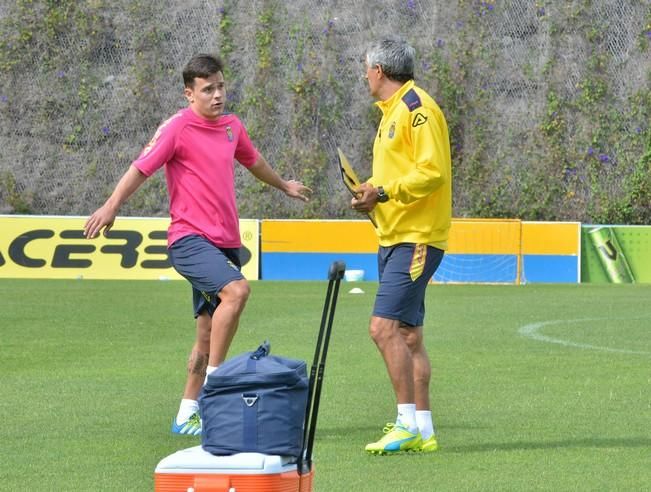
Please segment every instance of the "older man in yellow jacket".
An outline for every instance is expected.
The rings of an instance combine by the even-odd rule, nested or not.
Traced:
[[[451,219],[451,162],[448,130],[444,115],[434,100],[413,81],[415,50],[402,37],[386,37],[368,48],[366,55],[366,75],[371,95],[378,99],[377,105],[383,114],[374,143],[372,177],[358,188],[358,196],[351,201],[353,209],[366,213],[373,211],[376,217],[379,242],[378,261],[380,283],[370,323],[369,331],[385,362],[397,401],[397,419],[384,427],[384,437],[366,446],[366,451],[375,454],[390,454],[403,451],[433,452],[438,449],[429,400],[431,366],[423,340],[424,302],[426,287],[441,262],[447,243]]]

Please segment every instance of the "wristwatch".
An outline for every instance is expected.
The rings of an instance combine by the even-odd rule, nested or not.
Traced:
[[[388,195],[385,192],[383,187],[378,185],[377,190],[377,202],[380,203],[384,203],[388,201],[389,199]]]

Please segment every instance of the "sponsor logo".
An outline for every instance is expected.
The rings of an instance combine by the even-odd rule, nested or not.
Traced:
[[[35,229],[22,232],[8,243],[6,253],[9,261],[15,265],[27,268],[40,268],[48,266],[59,269],[87,269],[93,266],[93,257],[97,250],[104,255],[115,255],[119,257],[121,268],[130,269],[136,267],[147,269],[171,269],[167,247],[167,231],[153,231],[146,235],[149,240],[159,241],[159,245],[147,240],[145,247],[141,247],[145,238],[138,230],[110,230],[104,237],[110,241],[99,248],[85,238],[83,230],[68,229],[60,231],[58,235],[52,229]],[[251,252],[243,245],[239,251],[244,264],[251,259]],[[7,263],[2,252],[0,252],[0,268]],[[232,268],[239,270],[232,262],[227,261]],[[30,253],[36,248],[40,249],[38,254]]]
[[[25,216],[0,216],[0,278],[77,278],[100,279],[183,279],[171,266],[167,245],[167,228],[170,220],[157,218],[120,218],[120,228],[114,228],[97,238],[90,240],[84,236],[82,217]],[[242,273],[249,279],[258,279],[259,246],[258,241],[258,222],[254,220],[244,220],[240,223],[242,243],[239,253]],[[234,264],[230,267],[240,271]]]
[[[414,118],[412,122],[412,127],[417,127],[426,123],[428,118],[421,113],[417,113]]]
[[[83,230],[61,230],[56,239],[45,241],[56,237],[55,231],[47,229],[36,229],[23,232],[12,240],[9,244],[7,252],[9,259],[16,265],[28,268],[41,268],[47,266],[54,268],[90,268],[94,262],[89,256],[97,250],[97,246],[85,239]],[[167,254],[166,244],[150,245],[145,248],[145,252],[150,255],[161,256],[156,259],[145,259],[137,263],[140,255],[139,248],[143,241],[143,236],[139,231],[125,230],[110,230],[105,237],[110,240],[115,240],[98,248],[100,252],[107,255],[119,255],[121,268],[132,268],[136,266],[146,269],[158,269],[171,267]],[[36,245],[41,246],[46,243],[50,246],[49,251],[43,251],[38,255],[29,254],[29,250]],[[167,235],[166,231],[153,231],[148,235],[149,239],[166,239]],[[79,240],[72,243],[58,240]]]

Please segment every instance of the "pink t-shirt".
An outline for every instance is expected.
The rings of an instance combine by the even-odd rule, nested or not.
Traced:
[[[164,164],[169,196],[169,207],[171,222],[168,231],[168,246],[186,235],[197,234],[204,237],[219,247],[230,248],[240,248],[239,220],[236,203],[234,180],[234,159],[249,168],[258,160],[259,153],[252,143],[242,122],[234,114],[224,114],[214,121],[205,119],[197,115],[189,108],[184,108],[160,125],[152,139],[132,165],[149,177]]]

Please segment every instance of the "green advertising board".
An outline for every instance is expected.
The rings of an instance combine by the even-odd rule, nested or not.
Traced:
[[[582,229],[581,240],[581,282],[588,283],[651,283],[651,226],[618,226],[584,225]]]

